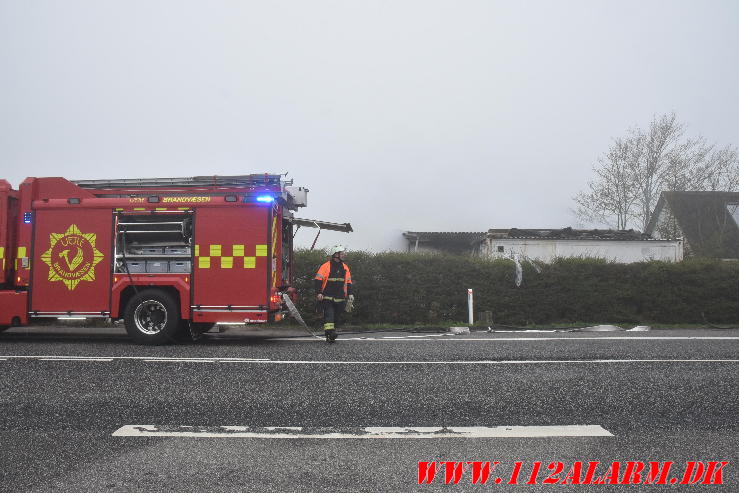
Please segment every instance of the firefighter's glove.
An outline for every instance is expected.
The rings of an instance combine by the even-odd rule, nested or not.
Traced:
[[[347,312],[352,312],[354,307],[354,295],[349,295],[348,298],[345,308],[346,313]]]

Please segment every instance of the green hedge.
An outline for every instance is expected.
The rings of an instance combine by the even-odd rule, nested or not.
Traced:
[[[539,273],[531,263],[523,263],[523,284],[515,287],[515,263],[510,260],[490,260],[461,256],[432,254],[384,253],[352,252],[347,259],[355,282],[356,308],[348,323],[431,324],[467,320],[467,287],[475,291],[475,312],[492,311],[495,324],[512,325],[589,322],[598,323],[714,323],[733,323],[739,320],[739,263],[699,259],[679,263],[651,262],[619,264],[599,259],[559,259],[550,264],[539,264]],[[312,280],[319,265],[327,259],[325,252],[301,250],[295,254],[295,284],[300,296],[299,308],[309,323],[318,323]]]

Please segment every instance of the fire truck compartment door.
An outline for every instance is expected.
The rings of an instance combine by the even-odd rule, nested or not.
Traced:
[[[231,310],[247,310],[262,306],[262,310],[269,303],[270,257],[271,239],[270,206],[255,205],[248,207],[199,207],[196,212],[194,241],[195,253],[193,272],[193,304],[196,310],[210,311]]]
[[[31,311],[44,313],[67,312],[75,313],[102,314],[109,312],[111,295],[112,245],[112,215],[110,210],[71,207],[58,210],[37,210],[35,216],[34,244],[31,262],[32,275],[31,294]]]

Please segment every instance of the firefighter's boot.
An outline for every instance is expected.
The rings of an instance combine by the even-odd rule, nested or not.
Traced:
[[[336,339],[337,338],[336,331],[334,324],[335,323],[325,323],[324,326],[324,332],[326,339],[327,343],[333,343]]]

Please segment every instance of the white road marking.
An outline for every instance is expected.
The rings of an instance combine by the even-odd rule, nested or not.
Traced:
[[[16,359],[21,360],[25,359],[47,361],[85,361],[89,360],[96,361],[135,360],[149,362],[158,362],[162,361],[171,362],[179,362],[244,363],[270,361],[265,358],[197,358],[175,357],[141,356],[79,356],[57,355],[1,355],[0,358],[7,359]]]
[[[301,427],[264,427],[263,430],[271,431],[301,431],[304,429]],[[227,431],[238,432],[248,432],[251,428],[247,426],[221,426],[221,428]]]
[[[551,341],[556,340],[569,341],[592,340],[739,340],[739,337],[723,336],[678,336],[674,337],[664,336],[621,336],[619,337],[574,337],[570,338],[558,337],[532,337],[528,338],[524,337],[518,338],[478,338],[456,339],[445,339],[451,341],[460,341],[464,340],[475,341]]]
[[[53,357],[49,358],[39,358],[40,361],[74,361],[91,362],[89,361],[98,362],[109,362],[113,361],[112,358],[82,357],[71,357],[67,358],[61,357]]]
[[[739,337],[723,336],[679,336],[675,337],[661,336],[633,336],[611,337],[545,337],[491,338],[453,337],[440,340],[452,342],[476,342],[483,341],[487,342],[514,341],[540,342],[545,341],[591,341],[596,340],[600,341],[609,340],[651,340],[649,341],[659,340],[739,340]],[[448,334],[440,334],[436,335],[415,336],[395,337],[385,337],[377,338],[365,337],[345,338],[339,337],[336,342],[359,341],[378,341],[399,340],[430,341],[429,337],[441,337]]]
[[[52,356],[48,355],[28,356],[2,355],[2,359],[53,361],[90,361],[111,362],[115,360],[131,360],[147,362],[204,363],[276,364],[297,365],[501,365],[524,364],[615,364],[638,363],[739,363],[739,359],[612,359],[578,360],[476,360],[412,361],[394,360],[383,361],[341,360],[279,360],[235,358],[193,358],[171,357],[106,357],[84,356]]]
[[[441,334],[430,334],[418,335],[396,336],[390,336],[368,337],[361,336],[359,337],[341,337],[337,340],[344,342],[345,341],[355,341],[359,340],[363,341],[370,340],[402,340],[415,338],[419,339],[428,340],[435,340],[428,338],[437,337],[442,337],[453,336],[456,334],[446,333]]]
[[[495,330],[491,331],[485,330],[475,331],[473,332],[502,333],[553,333],[558,331],[556,330],[550,330],[530,329],[525,330]]]
[[[498,365],[521,364],[594,364],[623,363],[739,363],[739,359],[615,359],[611,360],[463,360],[441,361],[365,361],[355,360],[351,361],[287,360],[254,361],[250,363],[265,364],[294,364],[317,365]]]
[[[574,437],[605,437],[614,435],[599,425],[529,426],[463,427],[352,427],[348,428],[256,427],[234,426],[210,427],[135,425],[125,425],[114,432],[111,436],[124,437],[236,438],[301,439],[402,439],[477,438],[511,438]]]
[[[156,362],[179,363],[214,363],[217,361],[213,359],[207,359],[185,358],[150,358],[142,361],[146,362]]]
[[[677,341],[690,340],[739,340],[739,336],[637,336],[563,337],[489,337],[485,338],[477,337],[461,337],[456,334],[433,334],[398,336],[379,336],[375,337],[363,336],[351,337],[339,335],[337,342],[370,341],[390,342],[423,341],[431,341],[435,340],[453,342],[528,342],[573,341],[610,341],[617,340],[640,341],[666,341],[673,340]],[[269,339],[274,341],[297,342],[314,342],[318,340],[307,336],[303,338],[275,338]],[[430,339],[439,337],[443,339]],[[519,333],[522,331],[510,331]]]

